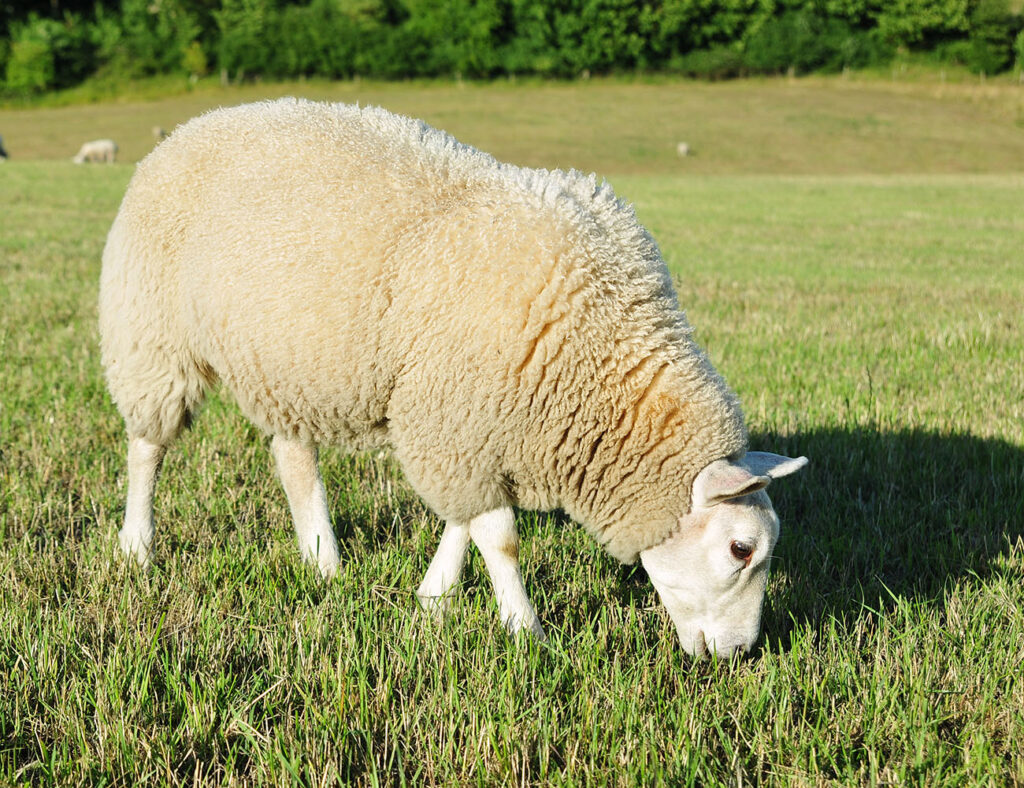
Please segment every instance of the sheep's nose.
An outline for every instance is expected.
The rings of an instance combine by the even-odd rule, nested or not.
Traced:
[[[712,641],[707,650],[710,655],[716,659],[731,660],[735,658],[740,658],[746,655],[750,649],[750,645],[745,643],[731,645],[719,647]]]

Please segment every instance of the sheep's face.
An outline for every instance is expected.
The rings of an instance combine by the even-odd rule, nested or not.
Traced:
[[[791,459],[761,452],[750,452],[738,461],[719,460],[706,467],[694,480],[690,511],[680,518],[680,527],[666,541],[641,553],[641,560],[675,625],[683,648],[693,656],[708,654],[729,656],[748,651],[758,637],[769,562],[779,535],[779,520],[764,489],[771,480],[797,471],[807,463],[806,458]]]

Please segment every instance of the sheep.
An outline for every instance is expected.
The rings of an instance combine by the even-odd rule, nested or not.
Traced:
[[[691,149],[688,143],[683,141],[677,142],[676,150],[677,156],[681,158],[689,156],[691,153]]]
[[[156,125],[151,128],[151,133],[155,141],[159,143],[168,136],[167,132],[162,126]]]
[[[120,546],[143,567],[151,560],[154,486],[167,447],[190,421],[209,388],[220,381],[246,416],[268,434],[303,556],[329,578],[340,562],[316,455],[322,444],[361,450],[389,447],[411,486],[446,525],[417,594],[425,610],[443,615],[472,540],[484,558],[503,622],[511,632],[545,633],[522,582],[513,509],[563,510],[621,562],[642,560],[667,607],[684,649],[696,655],[747,651],[758,635],[769,558],[778,535],[778,521],[763,488],[807,461],[749,451],[739,402],[695,342],[656,243],[609,186],[581,173],[528,169],[505,164],[423,123],[376,108],[283,99],[211,111],[178,128],[138,165],[110,231],[103,254],[99,309],[102,360],[110,393],[126,423],[128,484]]]
[[[77,164],[97,162],[104,162],[110,164],[115,162],[118,149],[117,143],[110,139],[100,139],[83,143],[78,153],[73,157],[72,161]]]
[[[0,135],[0,163],[4,162],[10,157],[3,145],[3,139]]]

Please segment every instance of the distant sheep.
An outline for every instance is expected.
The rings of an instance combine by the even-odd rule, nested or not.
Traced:
[[[107,139],[99,139],[84,143],[77,154],[72,158],[73,162],[77,164],[87,163],[114,163],[116,159],[116,155],[118,151],[118,146],[113,140]]]
[[[678,142],[676,148],[677,156],[682,157],[686,157],[690,155],[691,151],[689,144],[681,141],[682,142]]]
[[[120,546],[144,566],[152,555],[154,485],[164,453],[218,379],[233,393],[245,415],[267,432],[293,516],[301,552],[328,577],[338,569],[339,554],[317,465],[317,445],[334,444],[360,449],[390,445],[411,485],[447,524],[418,593],[426,608],[441,611],[461,572],[470,539],[479,547],[492,579],[502,618],[510,629],[544,633],[521,581],[513,508],[563,509],[624,563],[642,558],[690,653],[746,651],[757,636],[769,560],[779,527],[763,487],[807,462],[751,451],[737,400],[694,342],[656,244],[607,185],[573,172],[534,170],[503,164],[434,128],[375,108],[282,100],[213,111],[182,126],[140,163],[106,242],[100,292],[100,333],[106,379],[129,433],[127,504]]]
[[[153,126],[151,130],[152,135],[157,142],[159,142],[166,138],[168,134],[165,129],[161,126]]]

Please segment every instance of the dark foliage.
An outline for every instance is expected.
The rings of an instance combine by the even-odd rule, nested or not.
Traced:
[[[639,70],[672,72],[714,80],[752,73],[832,71],[888,63],[899,49],[933,52],[939,60],[960,63],[979,73],[997,73],[1024,57],[1024,15],[1011,11],[1009,0],[911,0],[897,5],[859,0],[779,0],[773,4],[746,0],[654,0],[641,4],[625,0],[289,0],[0,0],[0,77],[6,94],[29,94],[70,86],[96,73],[117,77],[180,73],[195,77],[217,68],[228,78],[320,76],[339,79],[359,75],[384,78],[451,76],[482,78],[521,74],[569,78],[592,74]]]

